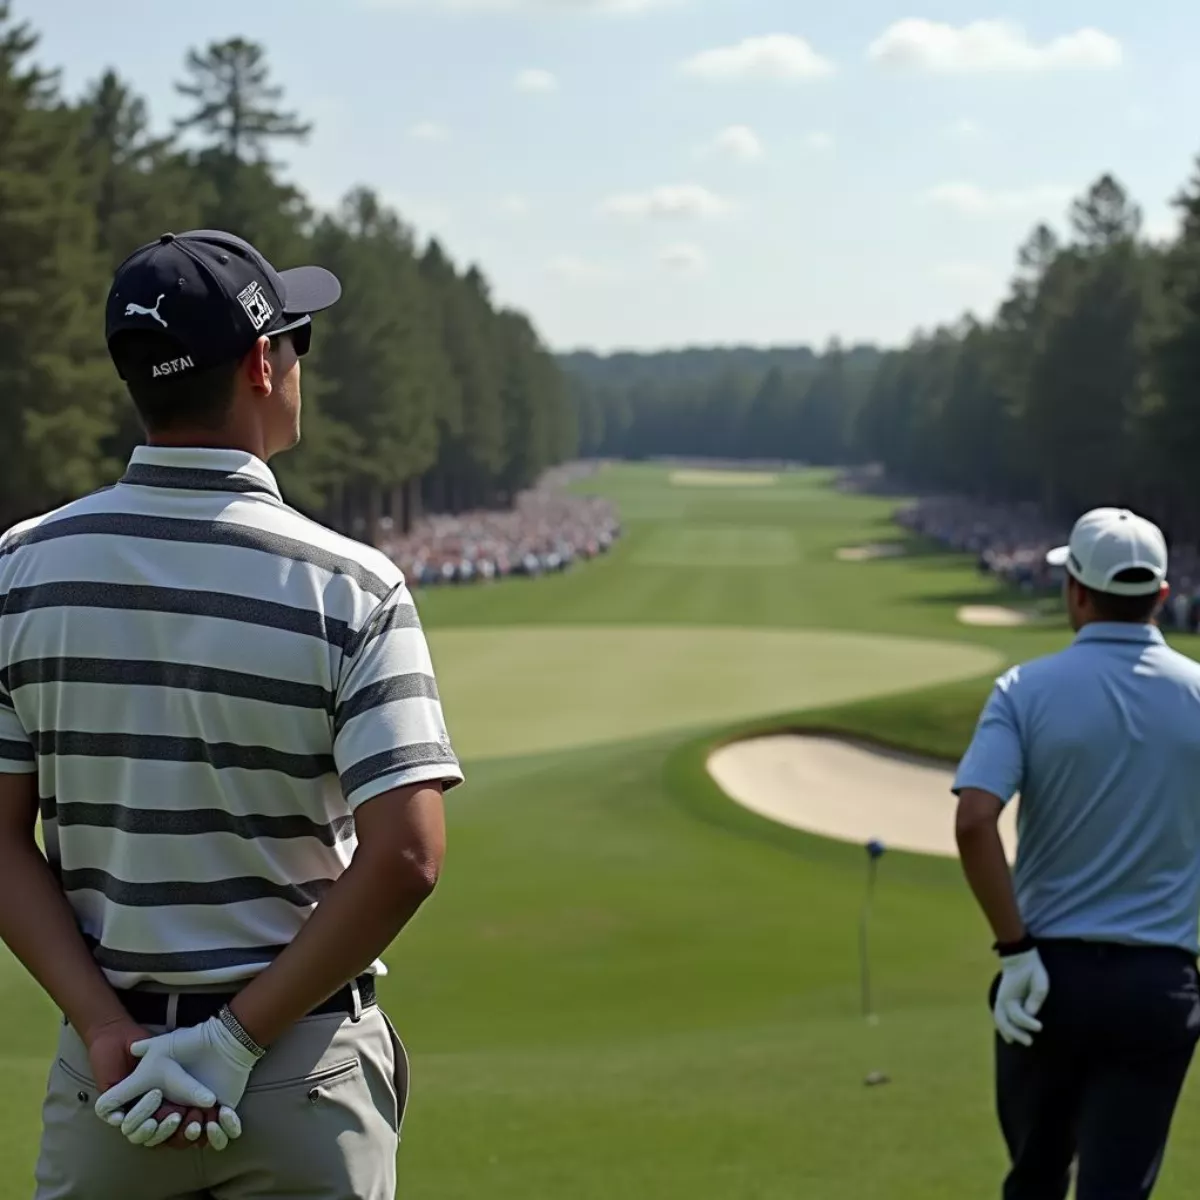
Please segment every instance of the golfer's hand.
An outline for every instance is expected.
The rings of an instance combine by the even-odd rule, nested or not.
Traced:
[[[994,1022],[1001,1037],[1009,1044],[1032,1045],[1032,1035],[1041,1031],[1043,1027],[1037,1016],[1049,992],[1050,981],[1037,948],[1002,959],[1002,971],[993,1010]]]
[[[162,1146],[169,1149],[191,1149],[206,1145],[205,1132],[211,1124],[219,1126],[220,1109],[214,1108],[205,1110],[191,1109],[165,1102],[152,1117],[158,1126],[156,1132],[143,1143],[147,1147]],[[227,1137],[222,1128],[221,1138]]]
[[[150,1148],[161,1146],[171,1149],[189,1149],[206,1144],[216,1151],[224,1150],[232,1140],[240,1136],[242,1129],[240,1119],[234,1109],[223,1105],[205,1110],[187,1109],[169,1103],[161,1106],[150,1119],[138,1126],[128,1138],[133,1142]],[[130,1126],[138,1119],[131,1115]]]
[[[131,1042],[129,1052],[132,1068],[129,1073],[101,1094],[95,1105],[96,1116],[120,1130],[134,1145],[157,1145],[174,1134],[182,1120],[182,1113],[165,1113],[161,1129],[156,1115],[166,1100],[187,1109],[208,1109],[216,1104],[215,1093],[195,1079],[179,1064],[165,1055],[149,1061],[137,1054],[135,1048],[148,1044],[144,1037]]]
[[[138,1064],[130,1047],[151,1035],[130,1018],[111,1022],[83,1035],[93,1077],[100,1092],[105,1093],[119,1084],[133,1072]]]
[[[175,1124],[165,1136],[154,1117],[164,1100],[203,1110],[219,1105],[215,1120],[205,1121],[209,1145],[216,1150],[224,1149],[230,1139],[240,1136],[241,1126],[234,1107],[242,1098],[255,1059],[215,1017],[200,1025],[133,1042],[129,1052],[139,1061],[132,1074],[101,1096],[96,1107],[98,1115],[116,1125],[115,1113],[123,1113],[119,1122],[123,1133],[136,1144],[155,1145],[177,1134],[181,1122],[180,1113],[169,1114],[163,1121]],[[190,1142],[199,1138],[198,1121],[192,1119],[183,1127],[183,1136]],[[133,1108],[124,1113],[125,1106],[135,1101]]]

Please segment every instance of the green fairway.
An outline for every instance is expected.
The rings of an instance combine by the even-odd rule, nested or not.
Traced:
[[[643,565],[677,567],[718,567],[735,568],[792,565],[799,560],[798,542],[792,529],[763,527],[753,525],[705,527],[664,525],[638,548],[637,563]]]
[[[751,630],[738,628],[542,626],[535,628],[458,628],[432,632],[430,640],[442,694],[461,698],[455,707],[452,734],[461,755],[468,759],[503,758],[638,738],[668,730],[684,730],[739,718],[905,690],[921,684],[971,676],[1000,664],[1000,657],[983,647],[918,639],[796,630]]]
[[[836,493],[826,472],[782,473],[771,486],[676,486],[667,467],[613,467],[577,486],[618,502],[627,532],[610,556],[554,577],[418,593],[452,737],[466,760],[467,783],[448,797],[449,856],[438,894],[391,950],[382,996],[412,1056],[413,1092],[400,1159],[400,1195],[409,1200],[945,1200],[997,1195],[1004,1161],[991,1101],[990,938],[953,861],[894,854],[883,860],[872,931],[879,1026],[868,1027],[858,1012],[857,925],[865,872],[863,851],[770,824],[723,798],[704,771],[705,749],[730,733],[809,723],[952,757],[963,747],[993,676],[1007,663],[1065,646],[1069,634],[1058,620],[1011,628],[966,628],[953,615],[961,604],[1009,602],[968,560],[910,538],[890,522],[896,501]],[[29,1196],[42,1086],[57,1030],[53,1008],[11,962],[0,973],[0,1052],[9,1086],[0,1091],[0,1198]],[[1178,1200],[1193,1195],[1200,1166],[1200,1093],[1188,1086],[1158,1196]],[[900,539],[905,557],[841,562],[837,549]],[[873,1068],[893,1077],[886,1087],[862,1086]]]

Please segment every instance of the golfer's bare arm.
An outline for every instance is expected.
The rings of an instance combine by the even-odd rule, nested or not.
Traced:
[[[385,950],[435,888],[446,849],[442,784],[421,784],[384,793],[360,805],[355,813],[358,847],[349,868],[325,894],[296,938],[265,971],[240,991],[230,1008],[258,1044],[268,1046],[295,1022],[367,968]]]
[[[964,874],[997,940],[1004,943],[1018,942],[1026,930],[1017,904],[1011,873],[998,827],[1004,804],[998,797],[980,789],[966,788],[960,793],[955,822],[956,839]]]
[[[75,916],[35,838],[38,797],[36,774],[0,774],[0,937],[58,1006],[88,1045],[94,1032],[113,1023],[130,1020],[120,1000],[97,965],[79,929]]]

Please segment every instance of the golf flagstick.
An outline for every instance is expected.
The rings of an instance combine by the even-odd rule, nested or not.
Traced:
[[[872,1024],[877,1019],[873,1010],[871,988],[869,941],[869,923],[878,861],[885,851],[883,843],[873,838],[866,846],[868,857],[866,892],[860,922],[860,967],[863,1016]]]
[[[870,1022],[872,1015],[869,943],[869,921],[876,871],[876,858],[868,859],[866,893],[860,919],[860,975],[862,1014]]]
[[[879,839],[872,839],[866,846],[868,858],[866,891],[860,921],[860,957],[861,991],[863,1015],[869,1025],[876,1025],[879,1020],[874,1010],[871,986],[869,932],[871,911],[878,861],[887,849]],[[888,1082],[888,1077],[882,1072],[875,1070],[866,1075],[865,1083],[870,1086]]]

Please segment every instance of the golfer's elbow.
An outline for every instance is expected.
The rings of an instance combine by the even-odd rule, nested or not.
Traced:
[[[440,878],[445,851],[440,847],[435,850],[424,848],[402,855],[400,868],[397,873],[397,887],[407,895],[423,901],[433,894]]]
[[[959,848],[976,845],[983,838],[997,836],[998,824],[1003,806],[998,797],[977,789],[964,789],[960,795],[955,818],[955,836]]]
[[[385,903],[391,902],[400,908],[417,906],[432,894],[439,879],[445,854],[446,837],[440,786],[416,785],[387,793],[363,805],[356,814],[358,842],[353,865],[358,874],[370,876],[371,890]]]
[[[361,853],[357,856],[359,869],[370,875],[374,892],[380,899],[389,900],[399,907],[406,908],[421,904],[431,896],[436,888],[441,874],[443,852],[440,847],[414,845],[396,847],[382,853]]]

